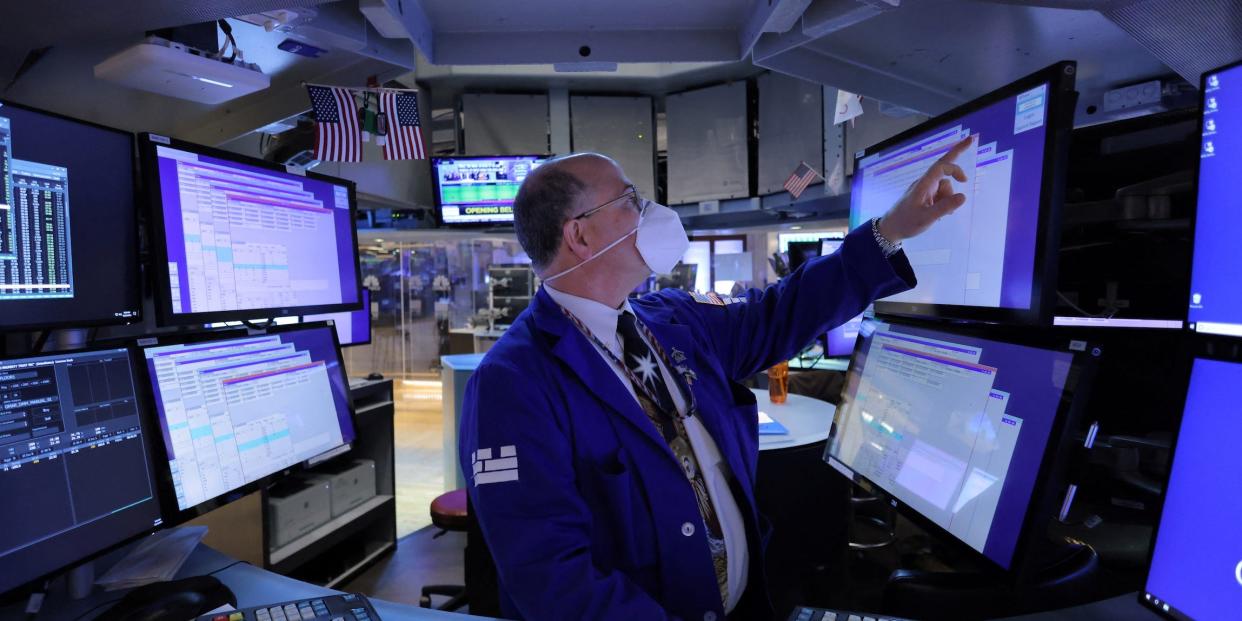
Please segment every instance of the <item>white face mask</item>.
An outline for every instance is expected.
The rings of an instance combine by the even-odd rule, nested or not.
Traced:
[[[632,235],[637,234],[636,247],[641,257],[652,272],[659,274],[670,273],[684,255],[689,246],[689,241],[678,215],[671,208],[644,199],[644,212],[638,226],[581,263],[543,279],[546,283],[572,272],[606,253]]]

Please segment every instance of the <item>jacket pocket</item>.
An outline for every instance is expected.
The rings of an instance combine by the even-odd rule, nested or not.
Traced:
[[[592,514],[592,552],[598,567],[603,570],[613,569],[630,570],[656,565],[658,558],[651,523],[651,513],[634,472],[624,451],[618,451],[617,459],[586,466],[583,478],[583,493]]]

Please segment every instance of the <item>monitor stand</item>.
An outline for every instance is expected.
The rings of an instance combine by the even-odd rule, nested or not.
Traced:
[[[97,617],[95,621],[155,621],[165,619],[191,619],[227,604],[236,607],[237,599],[233,592],[213,576],[198,576],[174,581],[149,584],[130,591],[116,604]]]
[[[95,578],[94,565],[92,561],[88,561],[75,566],[65,574],[68,594],[71,599],[76,600],[80,600],[89,596],[93,590]]]
[[[1096,588],[1100,571],[1099,556],[1092,547],[1084,543],[1067,539],[1060,542],[1031,569],[1025,579],[1015,584],[997,576],[970,572],[933,572],[917,570],[899,569],[891,574],[884,587],[883,600],[885,614],[914,618],[924,618],[929,610],[937,610],[937,618],[995,618],[1013,616],[1076,605],[1097,599]]]

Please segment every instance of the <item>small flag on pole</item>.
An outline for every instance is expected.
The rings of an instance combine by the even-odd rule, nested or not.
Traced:
[[[340,161],[357,162],[362,160],[362,135],[356,104],[351,90],[347,88],[308,85],[307,89],[316,123],[315,158],[324,161]]]
[[[822,176],[813,168],[804,162],[800,162],[799,166],[795,170],[785,182],[783,187],[792,195],[794,199],[798,198],[816,178],[822,179]]]
[[[417,102],[417,93],[409,91],[383,90],[380,96],[380,113],[388,118],[387,143],[384,147],[384,159],[389,160],[426,159],[426,157]]]

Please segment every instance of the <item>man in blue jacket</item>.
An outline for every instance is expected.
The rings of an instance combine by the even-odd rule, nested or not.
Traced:
[[[532,303],[483,360],[467,385],[460,431],[460,457],[474,509],[498,568],[505,616],[533,619],[764,619],[772,616],[761,565],[767,529],[756,509],[754,486],[758,449],[756,400],[739,382],[790,357],[813,338],[859,314],[872,301],[912,287],[916,279],[899,245],[964,203],[947,178],[967,179],[954,159],[973,143],[967,138],[938,161],[881,220],[867,222],[849,234],[838,253],[811,260],[775,285],[734,298],[666,290],[635,300],[627,295],[653,272],[669,272],[688,248],[686,235],[674,211],[643,198],[614,161],[596,154],[581,154],[549,161],[526,177],[514,203],[516,234],[544,283]]]

